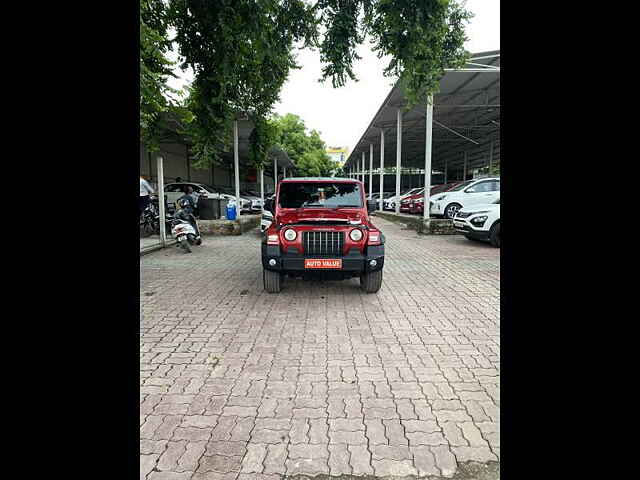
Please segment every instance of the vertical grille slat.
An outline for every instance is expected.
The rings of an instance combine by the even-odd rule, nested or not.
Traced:
[[[343,255],[344,236],[344,232],[320,231],[310,231],[308,232],[303,232],[303,243],[305,250],[305,254],[312,255]]]

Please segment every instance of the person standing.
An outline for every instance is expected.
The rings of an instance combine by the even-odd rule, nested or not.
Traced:
[[[150,194],[156,193],[147,180],[142,176],[140,176],[140,192],[139,211],[139,215],[143,214],[142,213],[150,203]]]

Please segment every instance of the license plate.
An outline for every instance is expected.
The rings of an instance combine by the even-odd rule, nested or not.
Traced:
[[[342,259],[305,259],[304,265],[305,269],[342,269]]]

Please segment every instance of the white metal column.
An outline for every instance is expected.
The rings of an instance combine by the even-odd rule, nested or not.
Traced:
[[[381,128],[380,133],[380,172],[379,176],[380,180],[380,197],[379,210],[383,212],[383,196],[384,178],[383,174],[384,168],[384,132]]]
[[[368,192],[369,198],[372,196],[373,192],[373,182],[372,184],[373,178],[373,145],[371,142],[370,146],[369,167],[369,188]]]
[[[274,193],[276,192],[278,172],[277,168],[277,157],[274,156]]]
[[[463,181],[466,181],[467,179],[467,152],[464,152],[464,158],[463,177]]]
[[[402,112],[401,108],[397,108],[397,134],[396,165],[396,192],[395,213],[398,214],[400,213],[400,197],[401,175],[401,156],[402,134]]]
[[[432,136],[433,114],[433,96],[430,95],[428,99],[428,103],[426,107],[426,125],[425,148],[425,169],[424,192],[423,215],[424,220],[428,223],[430,216],[430,196],[431,182],[432,160]]]
[[[447,159],[445,159],[444,168],[444,184],[447,184],[447,174],[448,176],[447,169]]]
[[[235,198],[236,204],[237,216],[239,216],[241,211],[240,195],[239,176],[239,162],[238,129],[238,121],[234,119],[234,128],[233,132],[234,140],[234,170],[235,192]]]
[[[286,167],[283,167],[283,178],[286,178]]]
[[[365,153],[363,150],[362,155],[362,159],[361,176],[361,180],[363,183],[364,185],[365,181]],[[365,187],[365,194],[366,192],[366,185]]]
[[[262,205],[264,208],[264,166],[261,166],[260,171],[260,193]]]
[[[492,166],[493,156],[493,152],[494,142],[492,141],[490,142],[489,161],[489,170],[488,174],[491,175]]]
[[[163,158],[163,157],[159,155],[157,158],[157,184],[158,192],[159,208],[159,212],[160,220],[159,218],[160,230],[160,241],[162,246],[165,247],[166,245],[166,220],[164,188]]]

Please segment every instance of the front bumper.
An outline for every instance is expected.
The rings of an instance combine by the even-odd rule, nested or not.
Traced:
[[[443,204],[439,202],[436,202],[430,205],[430,212],[431,214],[440,215],[444,214],[444,208],[445,208],[444,204]]]
[[[457,232],[469,237],[479,240],[487,241],[490,237],[490,233],[488,230],[484,230],[474,229],[469,223],[462,221],[454,219],[453,223],[454,227]]]
[[[332,272],[355,273],[360,273],[381,270],[384,264],[384,245],[368,246],[364,255],[354,247],[346,255],[342,256],[312,255],[307,255],[289,252],[285,254],[282,253],[279,246],[262,243],[262,264],[264,269],[274,271],[285,272],[296,272],[300,273],[321,272],[328,273]],[[342,261],[342,269],[306,269],[304,265],[305,259],[320,259],[327,258],[333,259],[340,258]],[[377,265],[373,266],[370,265],[370,260],[375,260]],[[272,258],[276,262],[273,266],[268,264]]]

